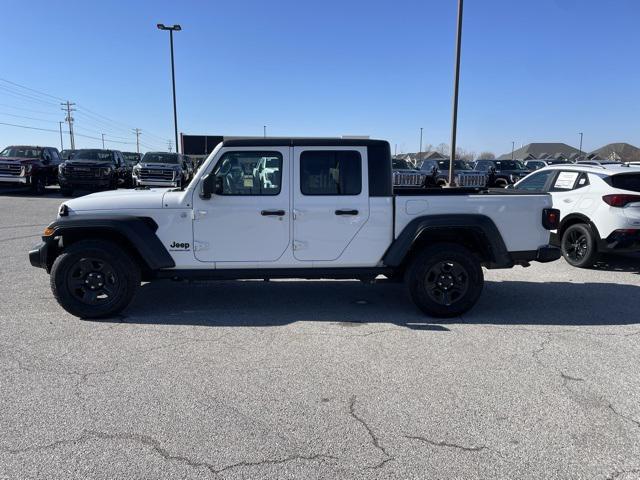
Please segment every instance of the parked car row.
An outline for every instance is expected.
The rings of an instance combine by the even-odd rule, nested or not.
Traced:
[[[0,183],[22,185],[29,188],[36,194],[43,194],[47,185],[59,184],[62,194],[69,197],[77,189],[98,190],[139,187],[185,187],[193,177],[196,167],[189,157],[178,153],[156,152],[146,152],[143,157],[137,153],[103,149],[63,150],[61,154],[56,148],[33,146],[9,146],[0,153]]]

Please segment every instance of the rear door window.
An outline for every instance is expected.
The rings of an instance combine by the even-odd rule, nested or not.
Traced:
[[[301,173],[300,182],[301,194],[306,195],[359,195],[362,190],[362,163],[360,153],[356,151],[331,151],[309,150],[302,152],[300,159],[300,167]]]
[[[548,170],[532,174],[527,177],[520,182],[514,188],[519,190],[534,191],[545,191],[545,188],[549,179],[555,172],[552,170]]]
[[[628,173],[630,174],[625,174],[613,175],[603,179],[604,181],[614,188],[636,192],[640,192],[640,173]]]

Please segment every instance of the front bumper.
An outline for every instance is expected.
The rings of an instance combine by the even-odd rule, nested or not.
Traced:
[[[10,183],[27,184],[29,183],[28,178],[29,177],[19,176],[11,176],[13,175],[1,176],[0,174],[0,183]]]
[[[49,271],[50,266],[48,261],[49,257],[50,249],[52,241],[48,239],[42,242],[36,247],[29,251],[29,260],[32,266],[45,269]]]
[[[96,188],[107,187],[112,184],[112,180],[109,178],[81,178],[77,179],[66,177],[58,176],[58,182],[61,187],[71,187],[75,188],[77,187]]]

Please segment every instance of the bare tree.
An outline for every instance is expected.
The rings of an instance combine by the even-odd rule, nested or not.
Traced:
[[[456,148],[456,153],[455,158],[458,160],[468,161],[472,161],[475,157],[475,153],[476,152],[464,150],[466,149],[460,147]]]
[[[496,156],[493,152],[489,151],[484,151],[480,153],[477,158],[480,159],[492,160],[496,158]]]
[[[436,151],[441,154],[444,155],[448,155],[449,153],[449,147],[448,145],[444,143],[440,143],[436,148]]]

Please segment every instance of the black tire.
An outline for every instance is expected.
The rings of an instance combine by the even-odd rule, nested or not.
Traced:
[[[447,318],[459,316],[472,308],[477,301],[483,289],[484,280],[482,268],[479,260],[471,251],[459,245],[451,243],[439,243],[427,247],[419,253],[408,268],[405,279],[410,296],[415,304],[426,314],[433,317]]]
[[[495,180],[494,186],[497,188],[505,188],[507,187],[509,183],[507,180],[500,178],[499,178]]]
[[[63,197],[71,197],[73,194],[73,188],[67,187],[62,187],[61,186],[60,191]]]
[[[46,178],[42,175],[37,175],[32,177],[31,192],[36,195],[43,195],[46,190]]]
[[[597,240],[592,228],[588,224],[578,223],[569,226],[563,233],[560,241],[562,254],[566,261],[571,265],[580,268],[587,268],[591,267],[595,264],[597,257]]]
[[[83,240],[68,247],[56,258],[51,269],[50,282],[53,295],[61,306],[68,312],[80,318],[95,318],[108,317],[118,313],[128,306],[140,285],[140,269],[136,262],[122,249],[112,242],[100,240]]]

